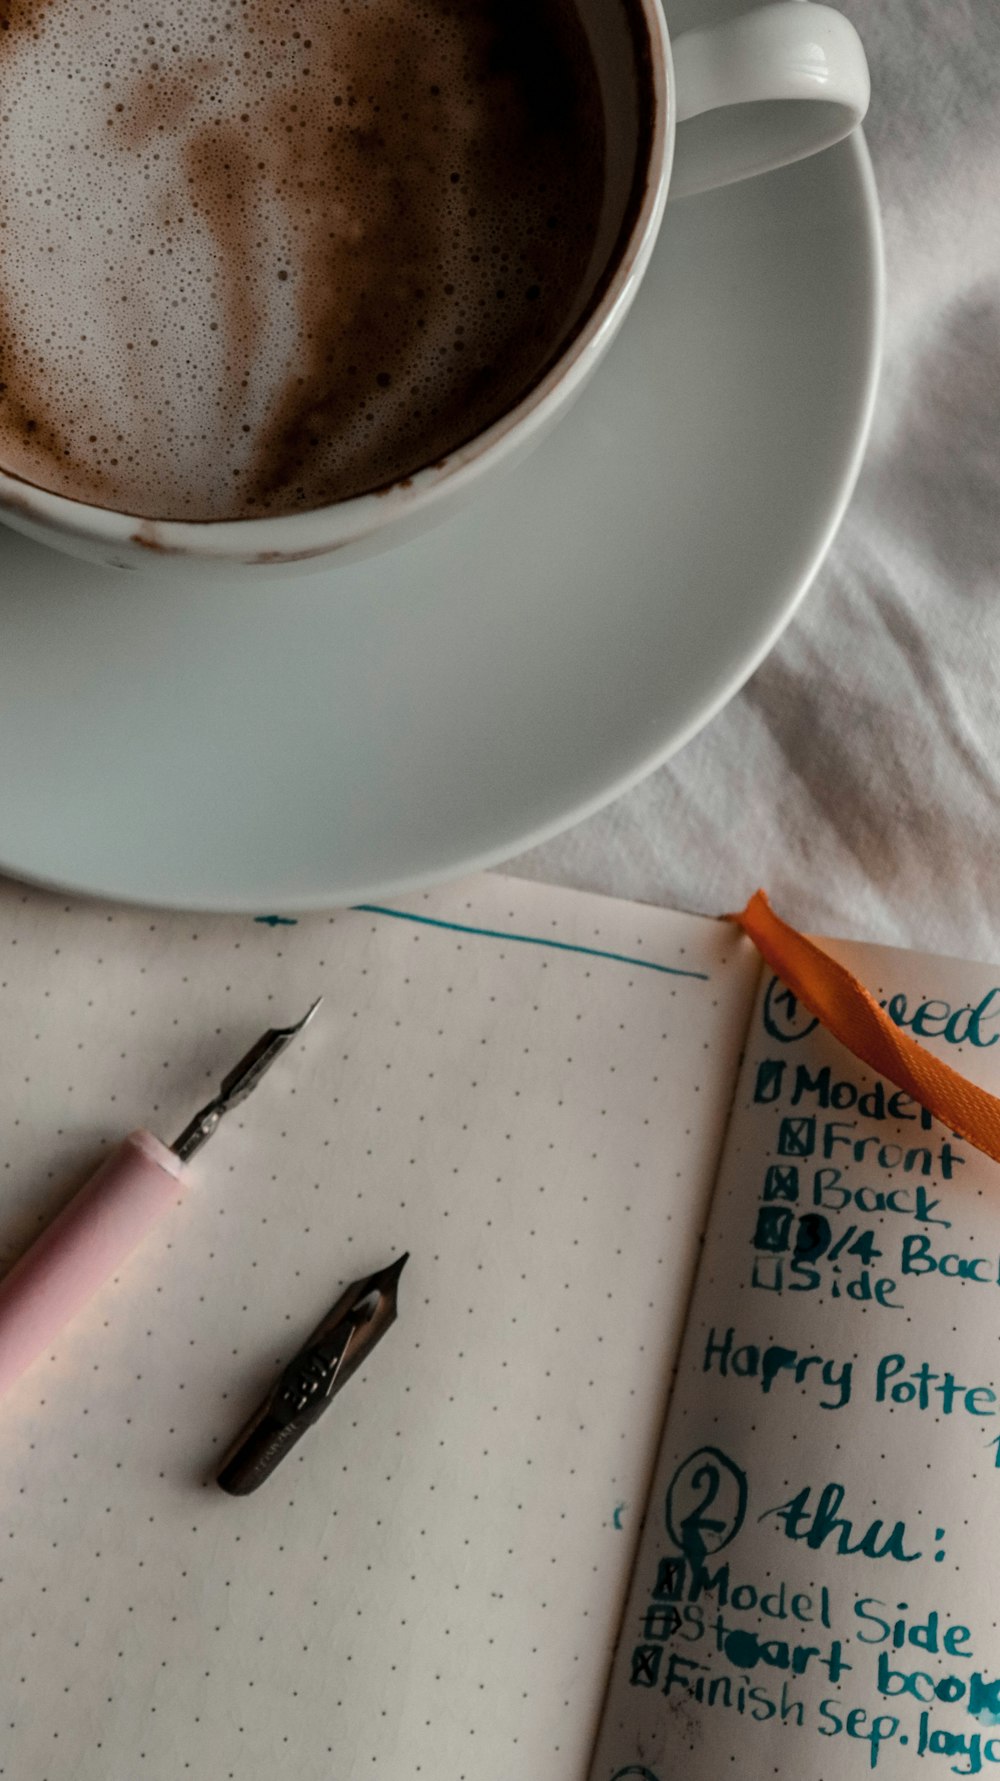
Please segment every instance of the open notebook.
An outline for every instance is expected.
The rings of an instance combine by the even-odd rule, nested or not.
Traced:
[[[391,907],[281,921],[133,913],[0,886],[0,1027],[4,1103],[0,1247],[9,1261],[124,1130],[146,1123],[169,1141],[262,1026],[294,1019],[322,992],[318,1019],[199,1159],[200,1182],[3,1403],[0,1774],[18,1781],[412,1781],[717,1781],[728,1775],[807,1781],[983,1772],[1000,1763],[1000,1637],[992,1524],[1000,1498],[1000,1174],[864,1069],[810,1022],[730,925],[488,876]],[[256,1496],[234,1501],[215,1487],[213,1467],[268,1382],[348,1281],[410,1249],[397,1325],[319,1425]],[[835,949],[912,1030],[976,1079],[1000,1088],[1000,988],[989,969],[839,942]]]

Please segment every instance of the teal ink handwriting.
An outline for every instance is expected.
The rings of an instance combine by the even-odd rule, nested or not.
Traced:
[[[965,1649],[971,1642],[971,1630],[962,1624],[952,1623],[937,1610],[930,1610],[925,1619],[909,1619],[908,1604],[900,1601],[894,1613],[886,1617],[887,1604],[874,1596],[855,1599],[853,1613],[862,1624],[857,1636],[860,1643],[868,1645],[891,1645],[895,1651],[902,1650],[908,1645],[932,1655],[942,1654],[972,1660],[972,1649]]]
[[[737,1536],[745,1519],[748,1492],[746,1476],[730,1458],[714,1447],[705,1447],[696,1451],[677,1468],[666,1492],[665,1517],[667,1529],[678,1548],[695,1562],[721,1550]]]
[[[832,1263],[843,1256],[858,1258],[866,1267],[882,1257],[883,1251],[875,1244],[875,1233],[870,1229],[859,1230],[853,1222],[835,1236],[829,1221],[821,1213],[809,1212],[796,1219],[791,1208],[765,1203],[759,1210],[753,1242],[756,1249],[783,1254],[791,1247],[799,1259],[810,1261],[825,1257]]]
[[[951,1772],[962,1775],[979,1775],[986,1764],[1000,1764],[1000,1739],[982,1739],[978,1733],[967,1736],[939,1728],[932,1729],[929,1712],[925,1710],[920,1714],[916,1752],[919,1757],[928,1754],[956,1757],[969,1766],[959,1767],[958,1763],[950,1763]]]
[[[882,999],[879,1004],[898,1028],[910,1028],[919,1038],[937,1037],[954,1046],[969,1043],[978,1048],[993,1047],[1000,1039],[1000,1032],[988,1033],[987,1028],[1000,1019],[1000,987],[991,987],[977,1004],[966,1003],[954,1008],[944,999],[924,999],[912,1006],[906,994],[896,994]],[[785,1045],[803,1039],[819,1024],[795,994],[776,977],[772,977],[766,991],[762,1014],[764,1028],[770,1037]]]
[[[904,1173],[918,1172],[926,1176],[939,1174],[946,1180],[953,1179],[955,1167],[964,1165],[965,1159],[956,1152],[949,1139],[932,1146],[919,1146],[907,1148],[895,1143],[884,1143],[874,1134],[859,1138],[852,1136],[857,1128],[857,1121],[831,1121],[822,1123],[822,1152],[824,1159],[830,1160],[843,1146],[856,1164],[872,1161],[880,1168],[886,1170],[902,1169]]]
[[[272,927],[298,925],[296,918],[289,918],[274,914],[269,915],[259,915],[254,918],[255,922]]]
[[[954,1252],[939,1253],[933,1248],[931,1237],[921,1233],[911,1233],[904,1237],[902,1252],[902,1271],[904,1275],[922,1275],[938,1273],[943,1277],[968,1282],[996,1286],[1000,1285],[1000,1256],[961,1256]]]
[[[871,1302],[888,1309],[903,1308],[893,1299],[898,1285],[893,1277],[874,1274],[874,1265],[884,1254],[875,1241],[875,1232],[852,1223],[836,1233],[824,1214],[810,1211],[796,1217],[793,1205],[773,1201],[779,1189],[784,1201],[790,1185],[776,1179],[779,1166],[773,1166],[765,1182],[765,1201],[759,1208],[751,1243],[758,1253],[750,1283],[757,1289],[793,1293],[813,1292],[824,1285],[834,1300],[844,1296],[859,1302]],[[761,1260],[789,1256],[786,1272],[782,1262],[764,1269]],[[844,1272],[853,1261],[861,1264],[845,1279]],[[820,1170],[816,1176],[840,1173]]]
[[[834,1079],[831,1066],[825,1065],[812,1072],[807,1064],[799,1063],[795,1067],[788,1101],[793,1108],[811,1097],[819,1109],[841,1111],[856,1108],[863,1117],[877,1121],[918,1121],[924,1130],[932,1130],[932,1115],[912,1097],[902,1091],[888,1092],[881,1078],[870,1089],[862,1090],[850,1079]],[[781,1097],[790,1066],[780,1060],[765,1060],[759,1065],[754,1096],[755,1103],[775,1102]]]
[[[894,1740],[900,1730],[900,1719],[887,1715],[869,1715],[866,1709],[858,1707],[846,1711],[839,1700],[828,1699],[821,1702],[819,1709],[820,1721],[818,1728],[819,1734],[830,1738],[845,1733],[850,1739],[859,1739],[869,1745],[869,1766],[873,1771],[877,1768],[881,1746]],[[904,1734],[898,1738],[902,1745],[908,1740]]]
[[[842,1169],[832,1165],[815,1170],[812,1181],[812,1204],[825,1210],[839,1212],[848,1207],[870,1214],[887,1212],[911,1218],[916,1222],[951,1228],[951,1221],[935,1215],[942,1202],[937,1198],[931,1198],[922,1182],[890,1189],[876,1188],[866,1184],[853,1189],[844,1181]]]
[[[902,1304],[894,1298],[897,1288],[897,1281],[889,1276],[876,1276],[869,1267],[863,1267],[849,1279],[838,1278],[840,1271],[839,1264],[834,1263],[834,1279],[825,1279],[820,1267],[797,1255],[787,1259],[771,1255],[757,1255],[754,1262],[751,1283],[754,1288],[779,1293],[809,1293],[824,1287],[834,1300],[844,1297],[857,1302],[868,1302],[889,1310],[903,1309]]]
[[[776,977],[772,977],[767,987],[762,1013],[764,1027],[769,1036],[781,1043],[790,1043],[803,1039],[819,1025],[818,1021],[788,987]]]
[[[776,1588],[761,1590],[751,1582],[732,1583],[729,1561],[722,1561],[714,1569],[705,1563],[690,1563],[682,1558],[665,1558],[660,1560],[653,1595],[654,1601],[686,1604],[676,1627],[704,1627],[701,1603],[711,1596],[720,1608],[730,1606],[736,1612],[756,1613],[764,1618],[782,1621],[791,1618],[805,1625],[817,1623],[832,1631],[830,1595],[827,1585],[821,1586],[816,1594],[801,1590],[791,1591],[783,1579]]]
[[[762,1666],[799,1677],[818,1669],[824,1669],[830,1681],[835,1684],[853,1667],[844,1657],[842,1640],[830,1639],[825,1650],[818,1644],[794,1644],[782,1638],[764,1638],[748,1628],[731,1626],[721,1614],[710,1624],[717,1650],[735,1669],[749,1673]],[[691,1671],[705,1670],[707,1666],[672,1649],[669,1655],[663,1693],[669,1695],[672,1685],[683,1684]]]
[[[965,1703],[967,1711],[975,1717],[983,1714],[990,1716],[1000,1714],[1000,1678],[987,1678],[977,1670],[966,1676],[957,1674],[934,1677],[929,1671],[893,1669],[886,1650],[881,1650],[878,1657],[877,1684],[879,1693],[887,1698],[908,1696],[915,1700],[930,1704],[936,1701],[949,1705]]]
[[[805,1486],[786,1502],[764,1511],[758,1519],[762,1522],[772,1519],[779,1524],[784,1537],[794,1542],[804,1542],[811,1551],[829,1547],[839,1556],[861,1554],[872,1559],[890,1558],[901,1563],[913,1563],[922,1556],[920,1550],[906,1551],[908,1534],[903,1520],[897,1520],[886,1533],[883,1518],[873,1519],[857,1537],[853,1520],[840,1512],[847,1492],[842,1484],[831,1482],[820,1488],[814,1505],[812,1487]]]
[[[940,1037],[947,1043],[958,1045],[967,1042],[978,1048],[993,1047],[1000,1039],[1000,1033],[995,1032],[988,1036],[983,1029],[1000,1019],[1000,988],[994,987],[987,992],[978,1004],[966,1003],[954,1010],[946,1000],[922,1000],[911,1012],[906,995],[898,994],[884,1000],[880,1004],[894,1024],[901,1028],[909,1027],[918,1037]]]
[[[825,1639],[814,1614],[809,1617],[809,1632],[792,1638],[775,1626],[764,1631],[734,1622],[719,1606],[710,1616],[699,1602],[665,1606],[655,1599],[642,1616],[643,1658],[643,1684],[657,1685],[662,1665],[652,1658],[653,1647],[673,1639],[677,1663],[668,1662],[666,1694],[692,1671],[704,1671],[708,1666],[701,1656],[682,1656],[679,1646],[711,1647],[737,1670],[750,1672],[762,1666],[799,1677],[822,1668],[834,1682],[852,1667],[844,1656],[842,1639]],[[753,1612],[746,1604],[737,1605],[742,1585],[733,1590],[732,1614]]]
[[[736,1331],[731,1325],[719,1339],[713,1325],[707,1338],[702,1365],[702,1372],[716,1371],[723,1377],[749,1378],[757,1380],[763,1393],[769,1394],[777,1379],[786,1374],[798,1386],[807,1381],[832,1394],[818,1399],[820,1407],[830,1410],[843,1409],[851,1400],[853,1364],[850,1360],[839,1361],[815,1355],[799,1355],[797,1350],[774,1344],[764,1347],[751,1343],[736,1346]],[[811,1369],[818,1369],[815,1379]]]
[[[936,1414],[951,1415],[958,1409],[973,1417],[993,1417],[996,1413],[997,1394],[989,1385],[967,1386],[959,1382],[951,1371],[935,1372],[925,1360],[907,1372],[908,1360],[901,1353],[892,1353],[881,1357],[876,1366],[876,1402],[915,1406],[920,1411],[933,1410]]]

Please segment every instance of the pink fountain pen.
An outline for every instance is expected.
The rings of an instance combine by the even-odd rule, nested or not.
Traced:
[[[172,1206],[191,1179],[186,1164],[214,1132],[225,1114],[246,1099],[272,1064],[310,1021],[319,1005],[318,999],[295,1026],[267,1031],[222,1081],[218,1094],[194,1117],[170,1148],[147,1130],[135,1130],[123,1141],[0,1282],[0,1395],[4,1394],[36,1358],[51,1347],[58,1333],[119,1268],[157,1219]]]

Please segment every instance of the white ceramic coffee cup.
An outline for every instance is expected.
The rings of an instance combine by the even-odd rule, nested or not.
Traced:
[[[651,257],[668,195],[687,196],[787,164],[839,141],[861,122],[867,109],[871,83],[858,33],[843,15],[813,0],[778,0],[719,24],[683,33],[671,45],[659,0],[576,0],[594,48],[602,85],[607,125],[608,186],[600,238],[579,312],[558,358],[514,409],[444,460],[384,490],[295,515],[203,523],[143,520],[53,494],[0,471],[0,519],[33,538],[111,568],[152,570],[174,579],[309,571],[369,554],[424,530],[466,501],[486,478],[513,464],[537,443],[572,402],[601,360],[629,310]]]

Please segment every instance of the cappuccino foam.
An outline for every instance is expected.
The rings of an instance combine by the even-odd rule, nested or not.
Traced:
[[[597,76],[573,0],[169,0],[0,0],[0,465],[22,478],[71,497],[145,517],[210,520],[298,511],[386,485],[445,455],[509,409],[552,359],[576,311],[597,235],[603,186],[604,126]]]

